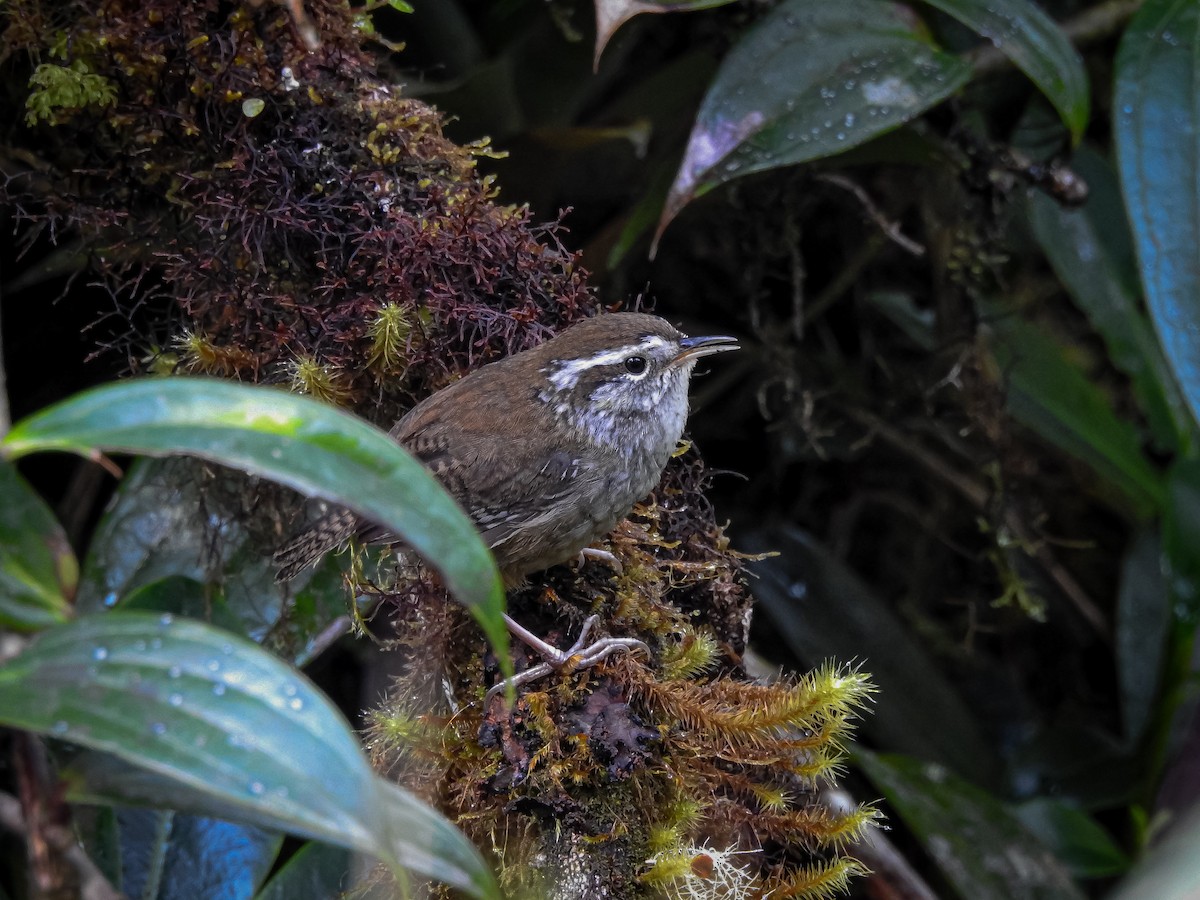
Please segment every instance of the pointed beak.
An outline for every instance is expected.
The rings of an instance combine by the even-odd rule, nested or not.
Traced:
[[[728,336],[708,336],[704,337],[685,337],[679,341],[680,351],[671,361],[672,366],[695,360],[702,357],[728,351],[738,350],[739,346],[735,338]]]

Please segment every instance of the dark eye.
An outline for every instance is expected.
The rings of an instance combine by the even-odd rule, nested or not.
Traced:
[[[636,376],[644,374],[647,368],[647,360],[641,356],[631,356],[626,359],[624,363],[625,367],[629,373]]]

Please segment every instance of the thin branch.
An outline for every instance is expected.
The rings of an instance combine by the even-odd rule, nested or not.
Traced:
[[[907,252],[918,258],[924,257],[926,251],[923,246],[902,233],[898,224],[889,220],[876,206],[865,190],[851,179],[840,175],[824,173],[816,176],[817,180],[839,187],[852,193],[857,198],[869,217],[887,237]]]

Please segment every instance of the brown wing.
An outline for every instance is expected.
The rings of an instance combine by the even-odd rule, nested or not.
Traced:
[[[503,389],[507,379],[487,379],[488,367],[441,391],[413,409],[391,430],[391,435],[432,471],[475,523],[489,547],[499,547],[527,523],[544,517],[548,510],[568,500],[591,471],[590,461],[576,444],[548,445],[546,431],[529,424],[529,399],[512,396]],[[365,526],[359,536],[368,541],[387,541],[396,539],[375,526]]]

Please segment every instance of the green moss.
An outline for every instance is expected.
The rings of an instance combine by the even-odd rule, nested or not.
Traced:
[[[44,63],[36,67],[29,84],[33,89],[26,102],[26,123],[32,125],[42,120],[54,126],[69,119],[70,115],[87,109],[113,107],[116,102],[116,88],[112,81],[91,71],[87,63],[77,59],[68,65]]]

